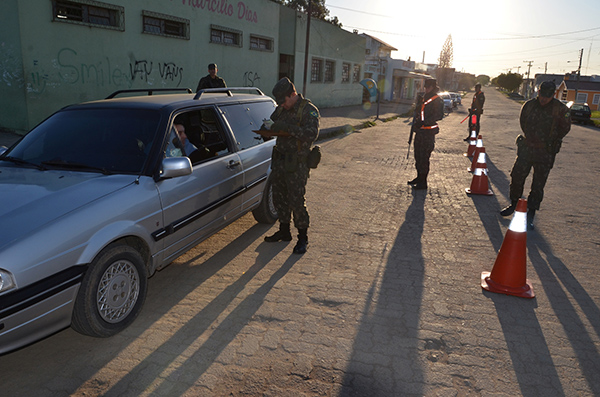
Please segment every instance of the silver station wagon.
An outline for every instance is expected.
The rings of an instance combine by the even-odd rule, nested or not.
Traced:
[[[273,140],[266,141],[254,132],[275,109],[275,102],[257,89],[230,88],[171,94],[151,95],[162,90],[118,91],[104,100],[69,106],[53,114],[11,147],[0,149],[0,354],[16,349],[70,326],[80,333],[97,337],[106,337],[116,334],[131,324],[139,313],[145,300],[148,277],[221,228],[250,211],[260,223],[274,223],[277,215],[273,205],[269,176]]]

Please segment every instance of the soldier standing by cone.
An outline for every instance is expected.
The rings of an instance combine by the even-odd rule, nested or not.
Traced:
[[[425,93],[422,99],[418,98],[415,108],[413,127],[416,134],[414,140],[414,149],[415,165],[417,172],[417,177],[407,183],[415,189],[427,189],[427,179],[430,167],[430,157],[435,145],[435,135],[440,131],[436,121],[443,119],[443,101],[437,94],[439,90],[436,79],[427,79],[424,85],[425,89]]]
[[[272,157],[273,199],[278,213],[279,229],[274,235],[265,237],[265,242],[292,241],[290,228],[292,213],[294,218],[294,224],[298,231],[298,241],[292,252],[302,254],[306,252],[308,244],[307,231],[309,224],[309,217],[305,204],[305,189],[309,173],[309,168],[307,160],[312,144],[318,137],[320,115],[318,109],[309,101],[296,92],[294,84],[287,78],[283,78],[275,84],[272,92],[278,105],[271,117],[273,123],[268,131],[259,131],[262,136],[276,136],[277,140]]]
[[[478,137],[480,128],[480,119],[483,112],[483,108],[485,100],[485,96],[481,88],[481,84],[477,83],[475,86],[475,92],[471,106],[468,112],[472,115],[475,115],[476,120],[474,126],[471,119],[469,116],[468,136],[463,140],[467,143],[470,139],[471,131],[475,130]]]
[[[543,198],[543,192],[549,173],[553,166],[556,155],[559,151],[564,137],[570,131],[571,125],[570,112],[567,106],[554,97],[556,90],[556,84],[551,81],[545,81],[540,86],[537,97],[526,102],[521,109],[520,118],[520,123],[523,134],[518,136],[516,140],[517,148],[517,156],[511,172],[510,193],[511,204],[501,211],[501,216],[510,216],[514,211],[518,201],[522,196],[525,181],[532,167],[534,171],[530,192],[527,201],[528,210],[527,215],[527,229],[534,229],[533,220]]]

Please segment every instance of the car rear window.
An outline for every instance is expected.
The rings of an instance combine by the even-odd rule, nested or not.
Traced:
[[[66,110],[56,113],[25,136],[21,142],[11,150],[10,156],[38,164],[50,163],[57,167],[62,164],[70,169],[78,169],[85,170],[85,166],[78,168],[73,165],[88,166],[90,171],[94,168],[103,169],[112,173],[139,173],[142,169],[154,141],[160,116],[157,111],[134,109],[79,109]]]
[[[588,106],[577,104],[573,104],[571,107],[572,110],[583,111],[589,112],[590,110]]]

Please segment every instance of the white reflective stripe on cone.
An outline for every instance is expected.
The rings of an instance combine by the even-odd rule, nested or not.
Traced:
[[[474,176],[480,176],[484,175],[487,176],[488,172],[487,168],[482,168],[477,167],[474,171]]]
[[[478,156],[477,163],[482,164],[486,164],[486,153],[484,152],[480,152]]]
[[[509,230],[513,231],[514,232],[523,233],[527,231],[527,216],[526,212],[522,212],[516,211],[513,217],[509,226]]]

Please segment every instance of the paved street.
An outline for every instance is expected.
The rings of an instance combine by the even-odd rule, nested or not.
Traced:
[[[516,153],[514,141],[519,131],[519,105],[488,87],[481,129],[493,196],[466,196],[464,189],[470,186],[469,162],[464,156],[467,123],[461,124],[473,93],[463,99],[464,105],[441,121],[427,191],[413,191],[405,182],[415,176],[412,153],[407,161],[408,119],[402,118],[322,141],[323,161],[310,176],[307,199],[311,220],[309,252],[302,256],[292,255],[293,243],[263,243],[263,236],[276,230],[256,223],[250,214],[196,247],[150,279],[148,298],[139,318],[123,333],[108,339],[88,338],[68,329],[21,350],[0,357],[1,394],[9,396],[295,396],[600,396],[600,298],[598,268],[600,220],[597,209],[600,192],[600,130],[575,124],[565,140],[549,179],[535,228],[527,237],[527,272],[537,297],[531,300],[485,292],[480,287],[480,272],[491,270],[511,219],[497,213],[508,201],[509,172]]]

